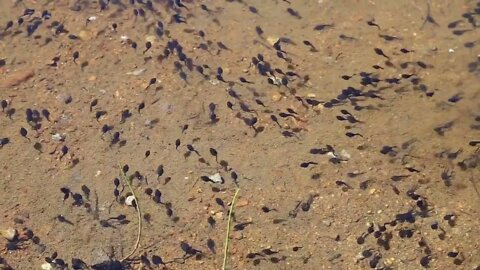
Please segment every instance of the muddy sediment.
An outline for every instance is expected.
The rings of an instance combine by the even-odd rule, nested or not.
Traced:
[[[480,1],[224,1],[220,0],[198,1],[23,1],[0,1],[0,211],[1,246],[0,269],[109,269],[205,269],[222,269],[229,213],[234,194],[239,190],[233,210],[227,262],[228,269],[480,269],[480,148]],[[141,212],[141,235],[137,244],[138,228],[137,203]]]

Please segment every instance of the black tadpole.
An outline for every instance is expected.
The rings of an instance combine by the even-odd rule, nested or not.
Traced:
[[[98,103],[98,99],[93,99],[90,104],[90,107],[89,108],[91,113],[93,107],[95,107]]]
[[[176,139],[175,144],[175,149],[178,150],[178,146],[179,147],[181,143],[180,139]]]
[[[391,58],[386,55],[385,54],[380,48],[374,48],[374,50],[376,54],[384,57],[388,59],[389,59]]]
[[[36,142],[33,146],[35,150],[40,151],[38,152],[42,153],[42,144],[38,142]]]
[[[256,131],[258,130],[256,129],[255,124],[257,123],[258,119],[255,117],[254,117],[250,119],[249,118],[245,118],[244,121],[246,124],[248,126],[252,128]]]
[[[375,24],[375,20],[373,19],[369,21],[367,21],[367,25],[377,27],[379,31],[380,30],[381,30],[380,26],[376,23]]]
[[[76,50],[73,54],[73,62],[76,63],[76,61],[79,57],[79,52],[77,51]]]
[[[6,107],[7,109],[8,103],[6,100],[1,100],[0,103],[2,110],[3,113],[5,110]]]
[[[163,165],[159,165],[156,171],[157,175],[157,179],[161,177],[164,173],[164,169]]]
[[[424,29],[422,28],[427,24],[425,23],[430,23],[436,26],[440,26],[439,25],[432,16],[431,14],[431,10],[429,2],[427,2],[427,13],[424,21],[420,29]]]
[[[67,146],[64,145],[61,149],[62,155],[61,153],[60,159],[64,157],[68,152],[68,150],[69,150]]]
[[[20,130],[20,134],[23,138],[24,137],[30,141],[30,138],[27,137],[27,133],[28,133],[26,129],[22,127]]]
[[[149,83],[145,89],[145,90],[149,88],[149,87],[157,82],[157,79],[155,78],[151,78],[149,82]]]
[[[67,219],[62,215],[59,215],[55,218],[60,222],[65,223],[71,225],[75,225],[72,222]]]
[[[152,46],[152,44],[149,40],[148,42],[146,42],[145,46],[145,50],[143,52],[144,55]]]
[[[218,161],[218,153],[214,148],[210,148],[209,150],[211,155],[215,157],[216,161]]]
[[[271,115],[270,117],[273,122],[275,122],[281,129],[281,126],[279,122],[278,123],[278,119],[275,115]]]
[[[140,113],[141,110],[145,108],[145,104],[146,103],[142,102],[138,105],[138,112]]]
[[[304,45],[305,45],[309,47],[310,47],[310,51],[312,52],[316,52],[318,51],[314,45],[309,41],[307,40],[305,40],[303,41]]]

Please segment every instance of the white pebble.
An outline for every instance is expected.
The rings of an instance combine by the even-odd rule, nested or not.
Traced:
[[[135,196],[132,195],[128,196],[125,200],[125,204],[131,206],[133,205],[133,201],[135,200]]]

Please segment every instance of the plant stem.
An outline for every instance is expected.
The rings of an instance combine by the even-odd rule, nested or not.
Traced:
[[[240,190],[241,189],[237,188],[233,197],[229,212],[227,225],[227,229],[224,247],[224,256],[222,270],[226,270],[226,267],[228,255],[228,248],[230,232],[231,224],[231,220],[233,211],[237,196]]]
[[[123,171],[121,166],[119,165],[123,178],[124,181],[127,185],[134,198],[135,204],[136,204],[136,208],[138,220],[138,232],[136,242],[134,247],[132,251],[126,256],[122,259],[120,261],[122,262],[126,260],[130,257],[135,253],[139,246],[141,236],[142,226],[141,210],[140,207],[139,202],[130,182],[128,181],[127,176]]]

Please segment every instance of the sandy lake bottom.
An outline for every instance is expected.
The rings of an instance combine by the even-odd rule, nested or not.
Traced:
[[[70,0],[1,0],[0,5],[0,106],[0,269],[223,269],[225,238],[229,238],[225,269],[480,269],[480,1],[368,0],[227,0],[184,1]],[[231,220],[230,234],[226,237],[229,216]]]

